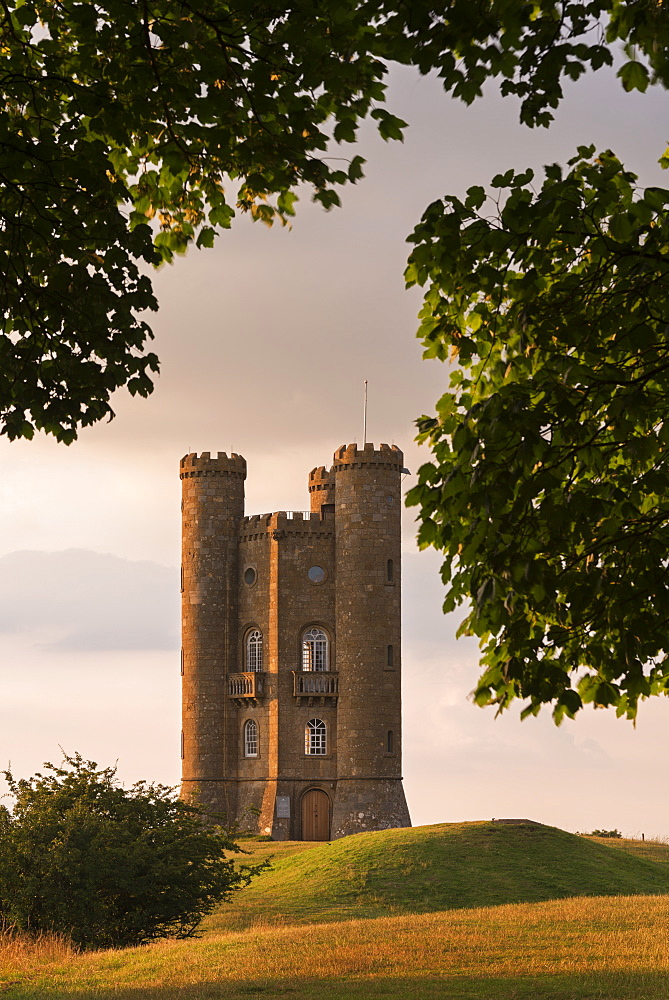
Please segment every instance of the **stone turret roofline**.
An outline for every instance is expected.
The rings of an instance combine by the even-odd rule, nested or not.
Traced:
[[[199,455],[195,453],[186,454],[180,461],[180,478],[202,475],[228,475],[246,478],[246,460],[241,456],[233,452],[229,457],[226,452],[219,452],[213,457],[210,452],[204,452]]]
[[[330,480],[330,473],[325,466],[320,466],[313,468],[309,474],[309,480],[310,484]]]
[[[372,464],[395,465],[403,466],[403,454],[400,448],[394,444],[390,446],[382,442],[377,450],[373,443],[367,442],[363,448],[358,448],[357,444],[343,445],[334,452],[333,462],[338,466],[356,463]]]

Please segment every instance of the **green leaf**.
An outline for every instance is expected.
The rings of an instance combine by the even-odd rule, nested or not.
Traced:
[[[198,248],[211,248],[214,246],[215,234],[215,230],[208,227],[201,229],[198,235],[196,243]]]
[[[649,83],[649,75],[646,66],[636,61],[629,61],[622,66],[616,75],[621,79],[623,86],[626,91],[638,90],[645,93]]]

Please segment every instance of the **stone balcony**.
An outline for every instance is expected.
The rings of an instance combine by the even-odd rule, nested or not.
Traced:
[[[336,706],[338,695],[338,673],[326,671],[321,672],[315,671],[293,671],[293,692],[299,706],[305,698],[310,708],[316,701],[324,706],[329,698],[332,704]]]
[[[256,704],[263,694],[263,673],[257,672],[240,672],[228,674],[228,697],[235,701],[239,706],[246,704]]]

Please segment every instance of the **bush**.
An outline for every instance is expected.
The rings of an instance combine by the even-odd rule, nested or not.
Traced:
[[[16,781],[10,772],[4,772],[14,801],[12,812],[0,806],[0,915],[4,923],[35,934],[53,932],[66,934],[81,948],[119,947],[138,944],[165,936],[190,937],[203,917],[236,889],[244,887],[262,866],[235,865],[223,852],[240,852],[228,831],[206,824],[200,811],[180,801],[171,788],[141,782],[126,790],[117,783],[115,767],[102,768],[78,755],[64,758],[61,768],[45,763],[47,773]]]
[[[622,833],[616,829],[612,830],[602,830],[598,829],[592,831],[588,836],[598,837],[603,838],[607,838],[622,839]]]

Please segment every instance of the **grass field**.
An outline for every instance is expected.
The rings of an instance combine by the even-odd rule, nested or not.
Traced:
[[[554,828],[536,824],[508,825],[485,822],[437,825],[357,835],[323,845],[250,843],[255,857],[274,856],[273,870],[263,875],[207,921],[206,929],[218,932],[252,927],[260,918],[264,924],[329,922],[358,917],[375,917],[440,911],[455,908],[492,906],[515,902],[534,902],[576,896],[669,893],[669,851],[669,846],[645,844],[649,854],[638,855],[634,841],[616,841],[579,837]]]
[[[669,1000],[669,895],[621,895],[617,893],[666,892],[668,846],[654,845],[648,855],[637,856],[635,842],[597,842],[546,828],[499,827],[486,835],[487,824],[465,824],[361,835],[326,845],[252,843],[254,856],[276,853],[276,867],[208,922],[202,939],[161,943],[142,948],[76,955],[61,941],[42,941],[33,946],[7,940],[0,944],[0,992],[17,1000],[61,997],[86,1000],[247,1000],[252,996],[293,1000],[437,1000]],[[535,897],[552,890],[569,896],[569,878],[582,891],[584,879],[593,879],[607,895],[547,900]],[[443,901],[468,890],[471,894],[459,909],[446,909]],[[499,898],[505,886],[512,895],[522,892],[532,900],[502,903]],[[405,908],[394,916],[374,915],[384,908]],[[490,893],[486,906],[475,905],[475,895]],[[524,884],[518,867],[524,856],[527,867]],[[335,922],[324,922],[333,910],[340,914]]]

